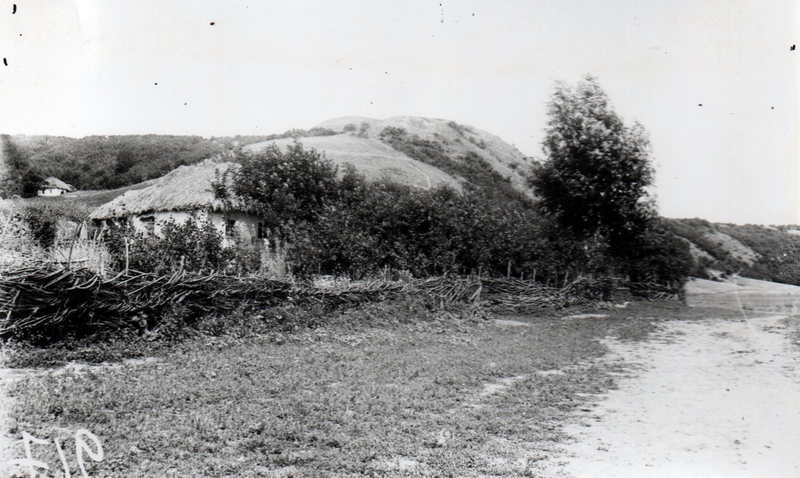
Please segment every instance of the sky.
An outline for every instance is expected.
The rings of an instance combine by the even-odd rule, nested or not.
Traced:
[[[718,222],[800,225],[800,51],[789,48],[800,41],[800,0],[731,0],[479,1],[475,0],[249,1],[171,0],[167,1],[23,0],[0,2],[0,71],[0,133],[72,136],[126,134],[184,134],[214,136],[281,133],[291,128],[307,128],[342,115],[381,118],[404,115],[444,118],[486,130],[517,146],[526,155],[541,158],[548,98],[557,80],[573,84],[589,73],[597,77],[616,110],[627,122],[640,121],[650,133],[656,174],[655,190],[662,215],[669,217],[699,217]]]

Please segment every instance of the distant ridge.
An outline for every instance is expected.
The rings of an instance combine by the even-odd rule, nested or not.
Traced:
[[[800,226],[781,226],[739,225],[714,223],[696,218],[694,219],[666,219],[665,221],[674,234],[688,242],[697,267],[694,275],[713,278],[737,274],[743,277],[765,280],[800,286]]]

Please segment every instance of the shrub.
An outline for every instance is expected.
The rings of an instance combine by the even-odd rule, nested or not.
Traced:
[[[59,201],[47,200],[27,202],[20,209],[20,214],[27,225],[29,232],[36,243],[43,248],[49,248],[54,246],[59,233],[59,225],[66,221],[80,224],[85,222],[88,218],[89,212],[87,208],[81,205]]]
[[[462,178],[466,180],[465,186],[469,191],[483,195],[486,199],[494,203],[499,207],[508,207],[529,208],[533,206],[532,202],[524,194],[513,187],[509,179],[504,177],[492,168],[486,160],[477,154],[470,152],[459,158],[451,158],[439,143],[421,138],[417,135],[409,136],[403,128],[387,127],[381,131],[379,138],[388,143],[395,149],[417,160],[435,167],[453,176]]]
[[[301,143],[295,142],[285,153],[275,144],[255,153],[236,152],[236,160],[242,165],[233,175],[232,192],[244,201],[246,208],[262,217],[270,228],[280,231],[304,221],[313,221],[319,211],[327,205],[334,202],[338,193],[336,166],[315,150],[304,150]],[[217,197],[231,197],[234,195],[223,192],[227,189],[223,181],[214,184]]]
[[[137,271],[159,273],[182,269],[195,272],[207,272],[225,270],[236,258],[234,249],[223,247],[221,235],[209,220],[199,224],[194,220],[189,220],[181,225],[172,221],[163,225],[160,236],[148,235],[135,231],[129,221],[122,220],[109,224],[105,230],[102,238],[113,260],[111,267],[121,271],[126,267]]]
[[[370,128],[370,124],[367,122],[362,122],[360,125],[358,133],[358,137],[365,138],[369,137],[368,136],[368,131]]]
[[[468,126],[462,125],[454,121],[449,121],[447,124],[461,136],[465,136],[465,133],[472,133],[474,132],[472,128]]]

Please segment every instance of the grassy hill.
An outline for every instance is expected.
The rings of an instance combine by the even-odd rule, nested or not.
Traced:
[[[444,184],[460,189],[460,184],[458,180],[439,169],[412,158],[373,138],[364,138],[343,134],[339,135],[301,138],[302,144],[307,150],[312,148],[324,153],[326,157],[341,167],[346,163],[350,163],[369,179],[388,179],[403,184],[426,189]],[[271,144],[275,144],[285,150],[295,141],[290,138],[262,142],[246,146],[245,150],[254,151],[264,148]]]
[[[426,160],[413,154],[413,150],[423,146],[451,159],[456,164],[444,165],[439,161],[438,167],[463,181],[471,181],[469,170],[476,168],[474,163],[479,162],[500,178],[507,179],[515,189],[531,197],[533,193],[527,185],[527,178],[532,162],[516,148],[494,135],[467,125],[462,125],[450,120],[407,116],[400,116],[381,120],[362,117],[344,117],[323,122],[316,127],[338,131],[342,131],[347,134],[384,142],[404,151],[417,159]],[[402,138],[404,145],[414,143],[417,148],[404,148],[397,143]]]
[[[800,285],[800,226],[773,226],[716,224],[700,219],[669,219],[665,221],[673,232],[689,243],[697,266],[696,275],[703,277],[713,276],[716,271],[725,274],[739,274],[746,277],[796,285]]]

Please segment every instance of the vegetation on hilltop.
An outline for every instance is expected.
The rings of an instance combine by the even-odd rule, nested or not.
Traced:
[[[359,117],[348,117],[333,119],[319,125],[339,131],[347,130],[346,135],[379,141],[388,144],[386,133],[392,131],[402,131],[407,140],[432,143],[440,151],[456,162],[466,162],[467,158],[478,156],[494,172],[510,181],[514,188],[530,197],[534,197],[527,183],[527,176],[530,171],[531,161],[513,145],[490,133],[473,127],[444,119],[407,116],[397,116],[381,120]],[[399,148],[403,153],[421,161],[423,159],[412,155],[406,148]],[[452,169],[449,174],[462,178]]]
[[[293,129],[281,134],[258,136],[214,137],[158,135],[92,136],[81,138],[47,136],[1,135],[0,140],[8,170],[7,175],[0,187],[8,198],[16,193],[24,197],[35,196],[38,187],[43,179],[52,175],[72,185],[79,190],[101,190],[125,187],[159,177],[182,165],[189,165],[232,150],[237,146],[280,138],[331,135],[337,133],[324,127],[307,130]]]
[[[441,143],[409,134],[404,128],[387,126],[379,134],[380,139],[410,157],[435,167],[453,176],[464,180],[466,188],[470,193],[490,196],[495,202],[505,201],[517,206],[527,208],[532,207],[533,203],[530,198],[514,187],[510,179],[503,176],[489,164],[488,160],[473,152],[468,152],[462,157],[454,158],[449,155]]]

